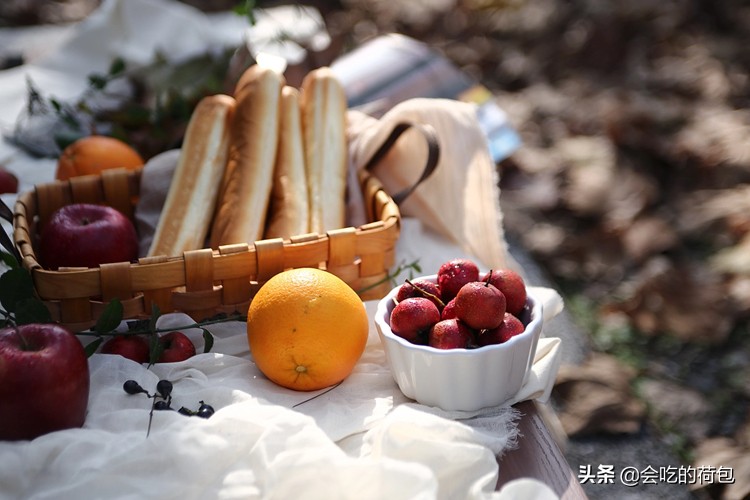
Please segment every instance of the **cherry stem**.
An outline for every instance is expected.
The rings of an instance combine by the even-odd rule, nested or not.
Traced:
[[[492,274],[493,270],[491,268],[490,270],[487,274],[487,276],[485,280],[485,286],[488,287],[489,287]]]
[[[444,302],[437,296],[422,288],[418,285],[414,283],[408,278],[404,281],[412,286],[424,296],[435,300],[439,303],[441,308],[445,306]]]

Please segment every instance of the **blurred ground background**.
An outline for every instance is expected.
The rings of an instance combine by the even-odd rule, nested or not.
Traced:
[[[663,480],[657,485],[583,485],[592,498],[750,498],[750,214],[750,2],[742,0],[636,0],[625,2],[601,2],[594,0],[346,0],[300,2],[318,7],[341,51],[382,33],[399,32],[429,43],[490,89],[522,137],[524,146],[501,166],[501,200],[509,239],[562,294],[585,353],[562,368],[553,403],[568,439],[565,450],[572,467],[608,465],[643,467],[714,465],[732,467],[735,483],[697,489]],[[73,22],[82,18],[100,3],[96,0],[11,0],[0,3],[0,28]],[[239,2],[185,1],[205,11],[231,9]]]

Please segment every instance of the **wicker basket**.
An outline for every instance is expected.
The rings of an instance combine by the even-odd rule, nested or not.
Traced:
[[[36,258],[35,247],[39,230],[57,208],[72,203],[104,203],[120,210],[132,219],[140,185],[140,171],[117,169],[103,172],[101,176],[87,176],[40,185],[19,197],[14,208],[14,242],[21,254],[24,267],[31,272],[37,293],[51,312],[53,319],[74,330],[83,330],[93,325],[109,301],[116,298],[122,302],[126,319],[151,317],[153,304],[162,312],[183,311],[198,320],[220,313],[246,312],[252,296],[266,280],[285,269],[305,267],[324,268],[342,278],[365,300],[381,298],[391,287],[387,275],[395,260],[395,245],[399,235],[401,218],[398,206],[384,190],[377,179],[365,171],[360,174],[360,183],[367,210],[368,223],[359,227],[349,227],[330,231],[323,235],[315,233],[296,236],[288,240],[270,239],[248,244],[227,245],[215,250],[208,248],[186,252],[180,257],[147,257],[134,262],[105,264],[97,268],[75,268],[56,271],[43,269]]]

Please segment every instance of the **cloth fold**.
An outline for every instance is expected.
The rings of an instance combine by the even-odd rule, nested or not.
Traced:
[[[334,489],[341,497],[413,499],[418,498],[502,498],[494,489],[498,474],[496,457],[516,445],[518,411],[508,405],[467,412],[446,411],[414,403],[399,392],[388,369],[386,357],[372,321],[366,350],[354,371],[342,384],[329,391],[306,393],[283,389],[264,378],[249,356],[244,323],[228,322],[208,327],[215,337],[214,352],[200,354],[182,363],[156,364],[150,368],[114,355],[96,354],[90,358],[91,394],[85,427],[52,433],[29,442],[0,443],[0,498],[225,498],[287,498],[291,497],[327,498]],[[209,420],[183,416],[174,411],[154,411],[150,435],[146,437],[151,401],[143,395],[127,395],[122,388],[124,380],[134,379],[152,393],[160,378],[174,382],[172,407],[195,408],[203,400],[218,410]],[[537,396],[555,371],[559,339],[541,339],[532,376],[516,400]],[[157,328],[180,328],[203,350],[202,331],[197,328],[182,328],[194,321],[187,315],[175,313],[160,317]],[[376,301],[366,302],[369,318],[375,313]]]
[[[502,225],[502,212],[499,205],[498,173],[490,156],[486,138],[479,125],[476,105],[445,99],[413,98],[398,104],[378,120],[351,109],[348,114],[348,132],[350,159],[355,169],[363,167],[399,121],[426,124],[436,131],[440,148],[439,162],[434,173],[420,185],[400,207],[403,216],[416,218],[438,234],[457,244],[464,252],[472,255],[485,267],[506,267],[514,265],[507,251]],[[427,157],[427,146],[424,138],[416,128],[406,131],[373,172],[389,193],[396,193],[415,184],[420,177]]]

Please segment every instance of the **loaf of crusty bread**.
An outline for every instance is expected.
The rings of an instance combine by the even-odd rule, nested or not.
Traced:
[[[304,78],[301,87],[300,103],[310,208],[310,231],[322,234],[326,231],[344,227],[346,219],[347,144],[346,137],[346,117],[347,103],[343,87],[330,68],[324,67],[310,71]]]
[[[281,89],[285,83],[282,75],[270,69],[253,65],[242,74],[235,91],[236,109],[231,123],[228,159],[211,231],[210,246],[216,248],[221,245],[237,243],[251,243],[263,237],[268,204],[271,192],[279,132],[279,108]]]
[[[235,99],[227,95],[218,94],[205,97],[198,103],[192,114],[186,130],[180,154],[148,253],[149,256],[160,255],[175,256],[180,255],[185,251],[203,248],[215,211],[219,189],[226,165],[229,145],[230,126],[235,108]]]
[[[308,188],[300,117],[299,92],[295,87],[284,86],[281,93],[280,116],[280,131],[268,217],[264,238],[287,238],[309,232],[309,215]]]

